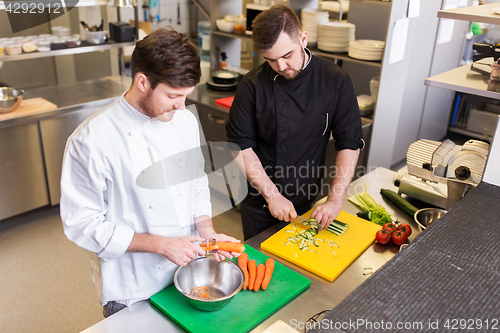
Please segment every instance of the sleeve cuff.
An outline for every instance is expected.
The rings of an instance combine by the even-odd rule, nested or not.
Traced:
[[[240,150],[242,151],[249,148],[253,148],[256,147],[256,143],[255,140],[246,138],[238,138],[230,137],[229,139],[228,137],[228,142],[233,143],[239,146]]]
[[[341,140],[337,141],[336,139],[335,144],[335,149],[338,151],[346,149],[356,150],[359,149],[363,149],[365,145],[365,143],[363,139],[359,138],[360,139]]]
[[[133,229],[120,225],[116,225],[112,236],[108,244],[101,252],[96,255],[103,260],[112,260],[117,258],[124,254],[129,246],[135,233]]]

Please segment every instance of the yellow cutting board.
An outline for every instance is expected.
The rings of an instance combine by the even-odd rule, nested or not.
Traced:
[[[299,217],[293,222],[280,230],[261,244],[262,249],[280,257],[301,267],[314,273],[327,280],[332,281],[337,277],[359,256],[374,242],[376,233],[382,227],[373,223],[347,213],[341,211],[336,220],[349,224],[349,229],[343,234],[338,236],[326,230],[320,231],[315,238],[332,241],[339,246],[331,245],[326,241],[318,241],[319,247],[312,245],[308,250],[302,251],[296,243],[290,243],[285,245],[288,241],[287,239],[301,231],[309,229],[309,226],[302,225],[302,221],[307,220],[311,213],[309,212]],[[309,251],[309,249],[316,251],[316,252]]]
[[[0,120],[12,119],[25,116],[36,114],[43,112],[57,109],[57,105],[54,104],[43,98],[36,97],[38,98],[34,98],[22,100],[18,107],[14,111],[7,113],[0,114]]]

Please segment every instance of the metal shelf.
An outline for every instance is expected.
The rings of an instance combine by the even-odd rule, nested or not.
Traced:
[[[441,18],[454,19],[459,20],[476,22],[481,23],[496,24],[500,24],[500,15],[495,13],[494,9],[500,9],[500,4],[494,3],[490,4],[468,7],[460,7],[455,9],[443,10],[438,11],[438,17]]]
[[[37,51],[29,53],[25,53],[17,55],[10,55],[0,56],[0,62],[23,60],[30,59],[34,59],[46,57],[67,55],[85,53],[112,49],[117,48],[121,48],[129,46],[135,46],[136,42],[135,41],[127,42],[115,42],[111,41],[104,44],[95,45],[91,44],[86,41],[82,41],[82,45],[78,47],[73,48],[69,48],[44,52],[39,52]]]
[[[461,128],[451,126],[447,129],[451,132],[477,139],[483,140],[487,138],[483,135],[479,133],[474,132]],[[488,140],[490,140],[492,136],[488,136]]]
[[[327,58],[343,60],[362,64],[380,68],[382,66],[380,61],[369,61],[356,59],[348,56],[347,53],[331,53],[322,51],[315,47],[308,48],[314,53],[314,55]],[[230,38],[251,39],[251,36],[246,34],[241,34],[229,33],[216,30],[211,31],[212,34],[226,37]]]
[[[469,94],[496,99],[500,99],[500,81],[490,80],[490,74],[486,71],[488,71],[489,66],[476,64],[475,67],[483,69],[486,72],[482,72],[471,70],[471,65],[462,66],[426,79],[424,84],[433,87],[441,88],[449,90],[457,91]],[[480,61],[486,63],[489,61],[493,62],[493,58],[489,58]]]
[[[314,53],[314,55],[322,57],[342,60],[361,64],[381,68],[382,66],[381,61],[371,61],[356,59],[351,57],[346,53],[331,53],[319,50],[319,49],[315,47],[310,47],[312,48],[308,48]]]
[[[91,6],[108,5],[109,2],[105,0],[79,0],[75,7],[86,7]],[[5,1],[0,1],[0,10],[4,10],[6,9],[5,5]],[[48,3],[50,1],[38,1],[41,2],[46,2]],[[67,8],[65,7],[63,2],[63,4],[62,8]]]

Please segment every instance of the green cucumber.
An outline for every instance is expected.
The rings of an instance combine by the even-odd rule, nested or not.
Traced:
[[[405,199],[400,195],[394,191],[387,189],[382,189],[381,188],[380,193],[387,198],[392,202],[395,204],[408,215],[412,217],[413,218],[415,213],[419,210],[417,208]]]
[[[366,220],[371,221],[372,217],[372,211],[369,211],[365,212],[359,212],[358,211],[357,216]]]

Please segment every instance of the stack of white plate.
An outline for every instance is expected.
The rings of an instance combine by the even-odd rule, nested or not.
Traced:
[[[318,28],[320,23],[324,22],[328,22],[329,18],[329,12],[321,10],[312,8],[303,8],[301,11],[301,19],[302,29],[308,33],[308,43],[312,45],[316,44],[318,40]]]
[[[385,41],[371,40],[356,40],[350,42],[349,47],[348,55],[353,58],[364,60],[377,61],[381,61],[385,45]]]
[[[319,25],[319,30],[318,49],[329,52],[338,52],[336,53],[348,52],[349,48],[349,43],[355,40],[355,25],[351,23],[341,22],[326,22]]]

